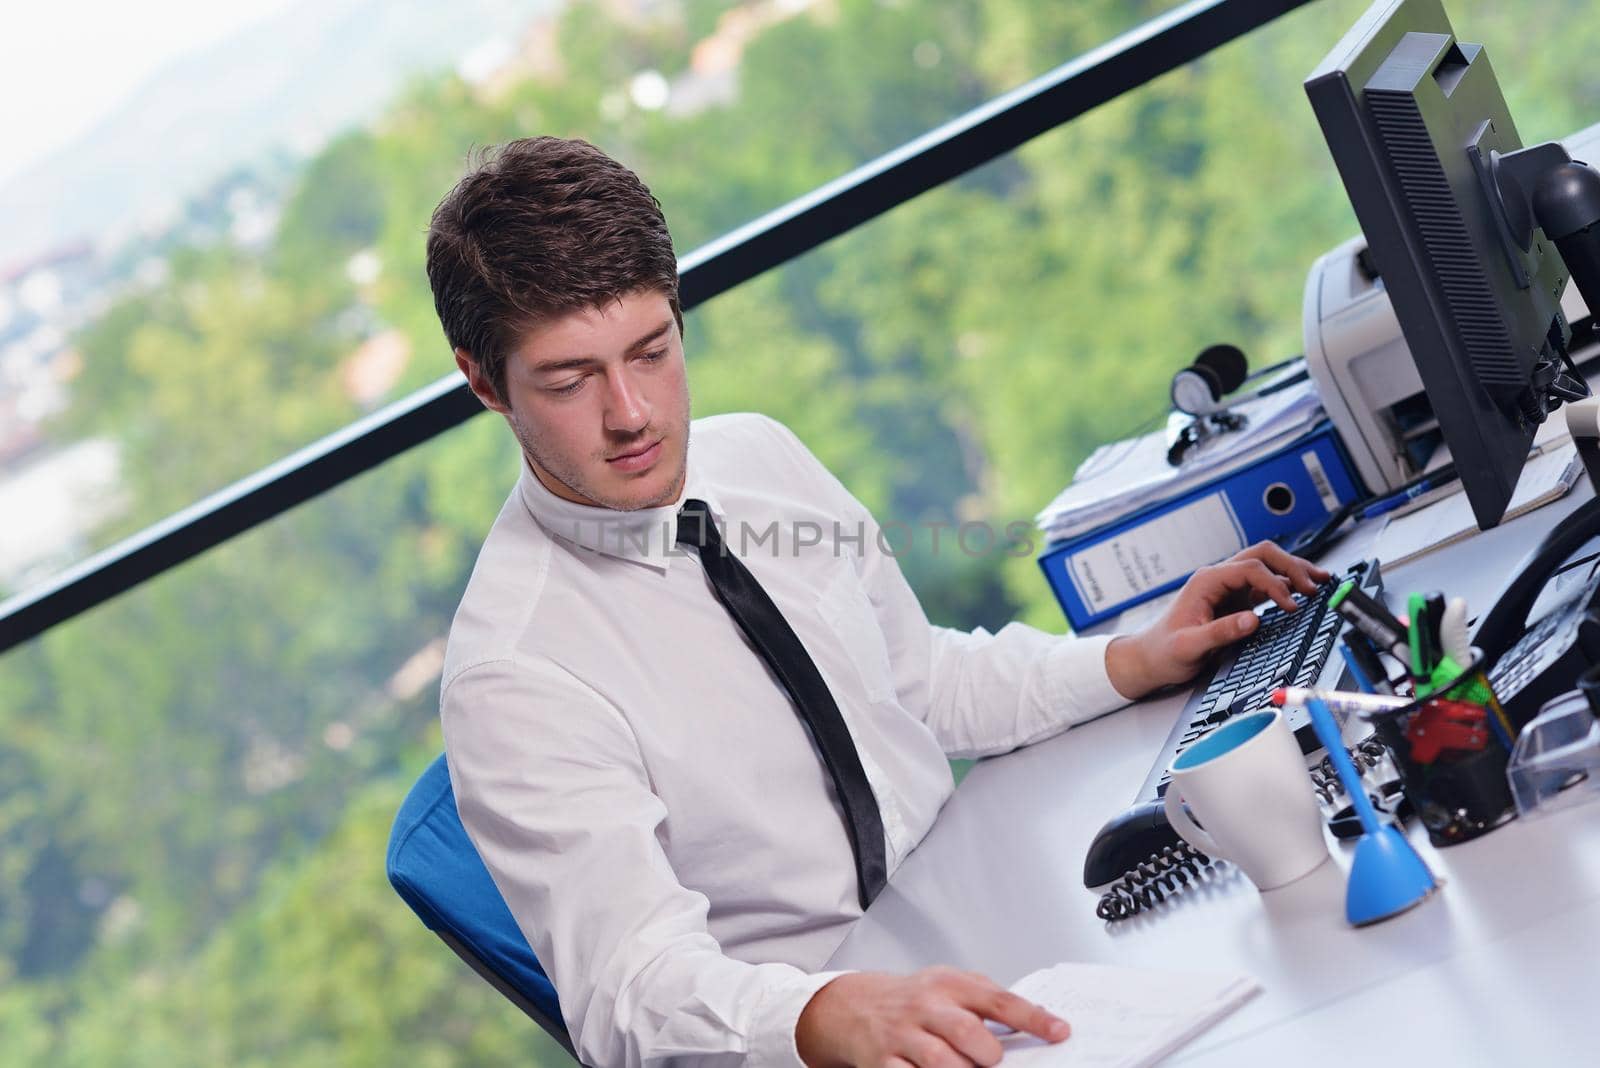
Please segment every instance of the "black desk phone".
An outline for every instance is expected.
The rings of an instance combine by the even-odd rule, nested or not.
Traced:
[[[1554,528],[1517,568],[1476,630],[1474,640],[1491,666],[1488,676],[1509,719],[1519,729],[1535,715],[1547,699],[1572,688],[1579,673],[1600,660],[1600,579],[1593,575],[1529,628],[1528,615],[1551,578],[1569,566],[1569,559],[1600,533],[1600,497],[1581,506]]]
[[[1510,720],[1519,728],[1534,716],[1545,701],[1572,688],[1579,673],[1600,660],[1600,565],[1530,628],[1526,619],[1552,577],[1566,568],[1571,557],[1600,534],[1600,498],[1584,504],[1556,526],[1518,566],[1475,631],[1473,643],[1483,650],[1492,684]],[[1096,910],[1104,920],[1118,920],[1152,907],[1191,882],[1203,878],[1211,860],[1180,839],[1168,826],[1160,797],[1146,798],[1104,825],[1086,854],[1084,878],[1088,888],[1113,883]],[[1382,761],[1381,745],[1369,738],[1352,751],[1358,767],[1368,771]],[[1325,763],[1309,770],[1317,791],[1327,802],[1338,789]],[[1357,566],[1367,575],[1363,585],[1381,590],[1376,561]],[[1387,784],[1376,784],[1372,791],[1387,800],[1394,793]],[[1192,698],[1178,724],[1183,726],[1196,699]]]

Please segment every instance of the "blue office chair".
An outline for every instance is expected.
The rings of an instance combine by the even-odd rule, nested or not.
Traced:
[[[386,862],[389,881],[423,923],[475,971],[549,1033],[576,1059],[554,988],[522,934],[460,821],[443,753],[422,774],[401,805],[391,831]]]

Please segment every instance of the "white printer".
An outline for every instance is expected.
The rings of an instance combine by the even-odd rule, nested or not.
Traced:
[[[1366,257],[1366,239],[1357,236],[1318,258],[1309,272],[1303,302],[1304,345],[1308,368],[1332,423],[1368,490],[1377,495],[1398,488],[1419,475],[1439,437],[1437,425],[1384,286]],[[1562,140],[1573,159],[1600,163],[1600,123]],[[1568,284],[1561,305],[1570,323],[1590,315],[1575,287]]]

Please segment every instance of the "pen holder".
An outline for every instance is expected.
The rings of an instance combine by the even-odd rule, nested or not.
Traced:
[[[1516,809],[1506,776],[1509,754],[1503,712],[1483,670],[1482,650],[1473,648],[1471,660],[1451,682],[1401,708],[1365,715],[1394,759],[1405,792],[1436,848],[1471,840],[1515,817]]]

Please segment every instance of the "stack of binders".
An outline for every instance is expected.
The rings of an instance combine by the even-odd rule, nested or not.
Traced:
[[[1244,401],[1232,410],[1244,423],[1237,431],[1213,435],[1175,467],[1167,462],[1168,436],[1165,430],[1101,447],[1081,465],[1072,482],[1036,519],[1048,542],[1038,561],[1074,630],[1082,630],[1182,584],[1196,569],[1225,559],[1256,541],[1287,539],[1315,526],[1364,492],[1310,381]]]

